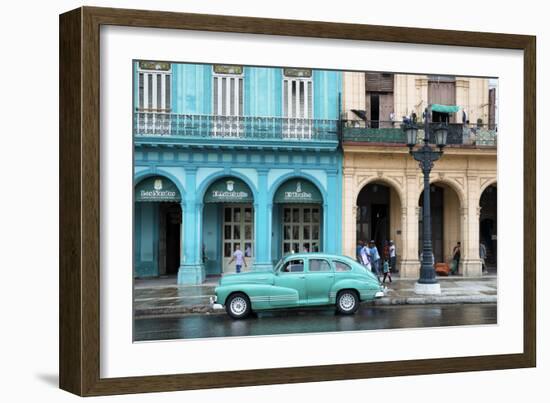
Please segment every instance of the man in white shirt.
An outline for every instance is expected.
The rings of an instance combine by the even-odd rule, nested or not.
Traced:
[[[227,263],[230,264],[234,261],[235,261],[236,273],[240,273],[243,263],[245,267],[247,267],[247,264],[243,253],[240,248],[240,244],[237,244],[231,260]]]
[[[396,260],[396,246],[393,240],[390,240],[389,245],[390,268],[390,271],[397,273]]]

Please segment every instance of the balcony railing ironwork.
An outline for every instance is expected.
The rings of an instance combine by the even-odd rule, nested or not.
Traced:
[[[200,115],[144,112],[134,112],[134,135],[140,137],[177,137],[199,139],[213,139],[267,140],[304,141],[316,141],[339,142],[339,120],[272,117]]]
[[[343,139],[344,142],[388,143],[401,144],[406,144],[406,138],[405,134],[401,128],[401,122],[397,121],[374,121],[352,120],[344,120],[342,125]],[[462,124],[456,124],[452,123],[448,125],[447,144],[453,146],[467,145],[472,146],[487,146],[494,147],[497,143],[497,126]],[[424,137],[424,126],[422,122],[418,122],[418,142],[420,143]],[[432,130],[430,142],[435,143],[434,132]],[[441,123],[430,123],[431,128]]]

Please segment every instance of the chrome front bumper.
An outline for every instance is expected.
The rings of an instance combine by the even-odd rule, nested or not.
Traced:
[[[210,305],[211,305],[213,309],[218,310],[224,309],[223,305],[217,303],[217,297],[215,296],[211,296],[210,299]]]
[[[379,291],[375,293],[375,298],[381,298],[385,296],[385,295],[384,291]]]

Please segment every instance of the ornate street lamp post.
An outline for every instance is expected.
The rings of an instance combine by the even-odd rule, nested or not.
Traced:
[[[410,153],[419,164],[424,176],[423,213],[423,247],[422,247],[420,276],[418,281],[415,285],[415,292],[419,294],[440,294],[440,285],[437,280],[432,258],[433,255],[432,244],[430,198],[430,173],[434,164],[443,154],[442,148],[446,146],[447,130],[447,126],[442,124],[434,128],[435,140],[436,146],[440,149],[437,150],[429,144],[430,138],[430,120],[431,108],[426,108],[424,115],[424,136],[423,143],[418,149],[414,150],[417,140],[418,127],[413,122],[403,124],[402,128],[405,132]]]

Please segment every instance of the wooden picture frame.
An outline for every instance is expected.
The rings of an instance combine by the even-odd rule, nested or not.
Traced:
[[[532,367],[536,365],[536,66],[536,40],[534,36],[320,22],[133,10],[83,7],[60,15],[60,304],[60,388],[82,396],[103,395],[321,381]],[[522,50],[524,54],[524,224],[523,353],[385,362],[231,371],[214,373],[203,373],[113,378],[100,378],[100,317],[99,312],[100,178],[99,115],[100,29],[101,25],[109,25],[308,37],[442,45]]]

